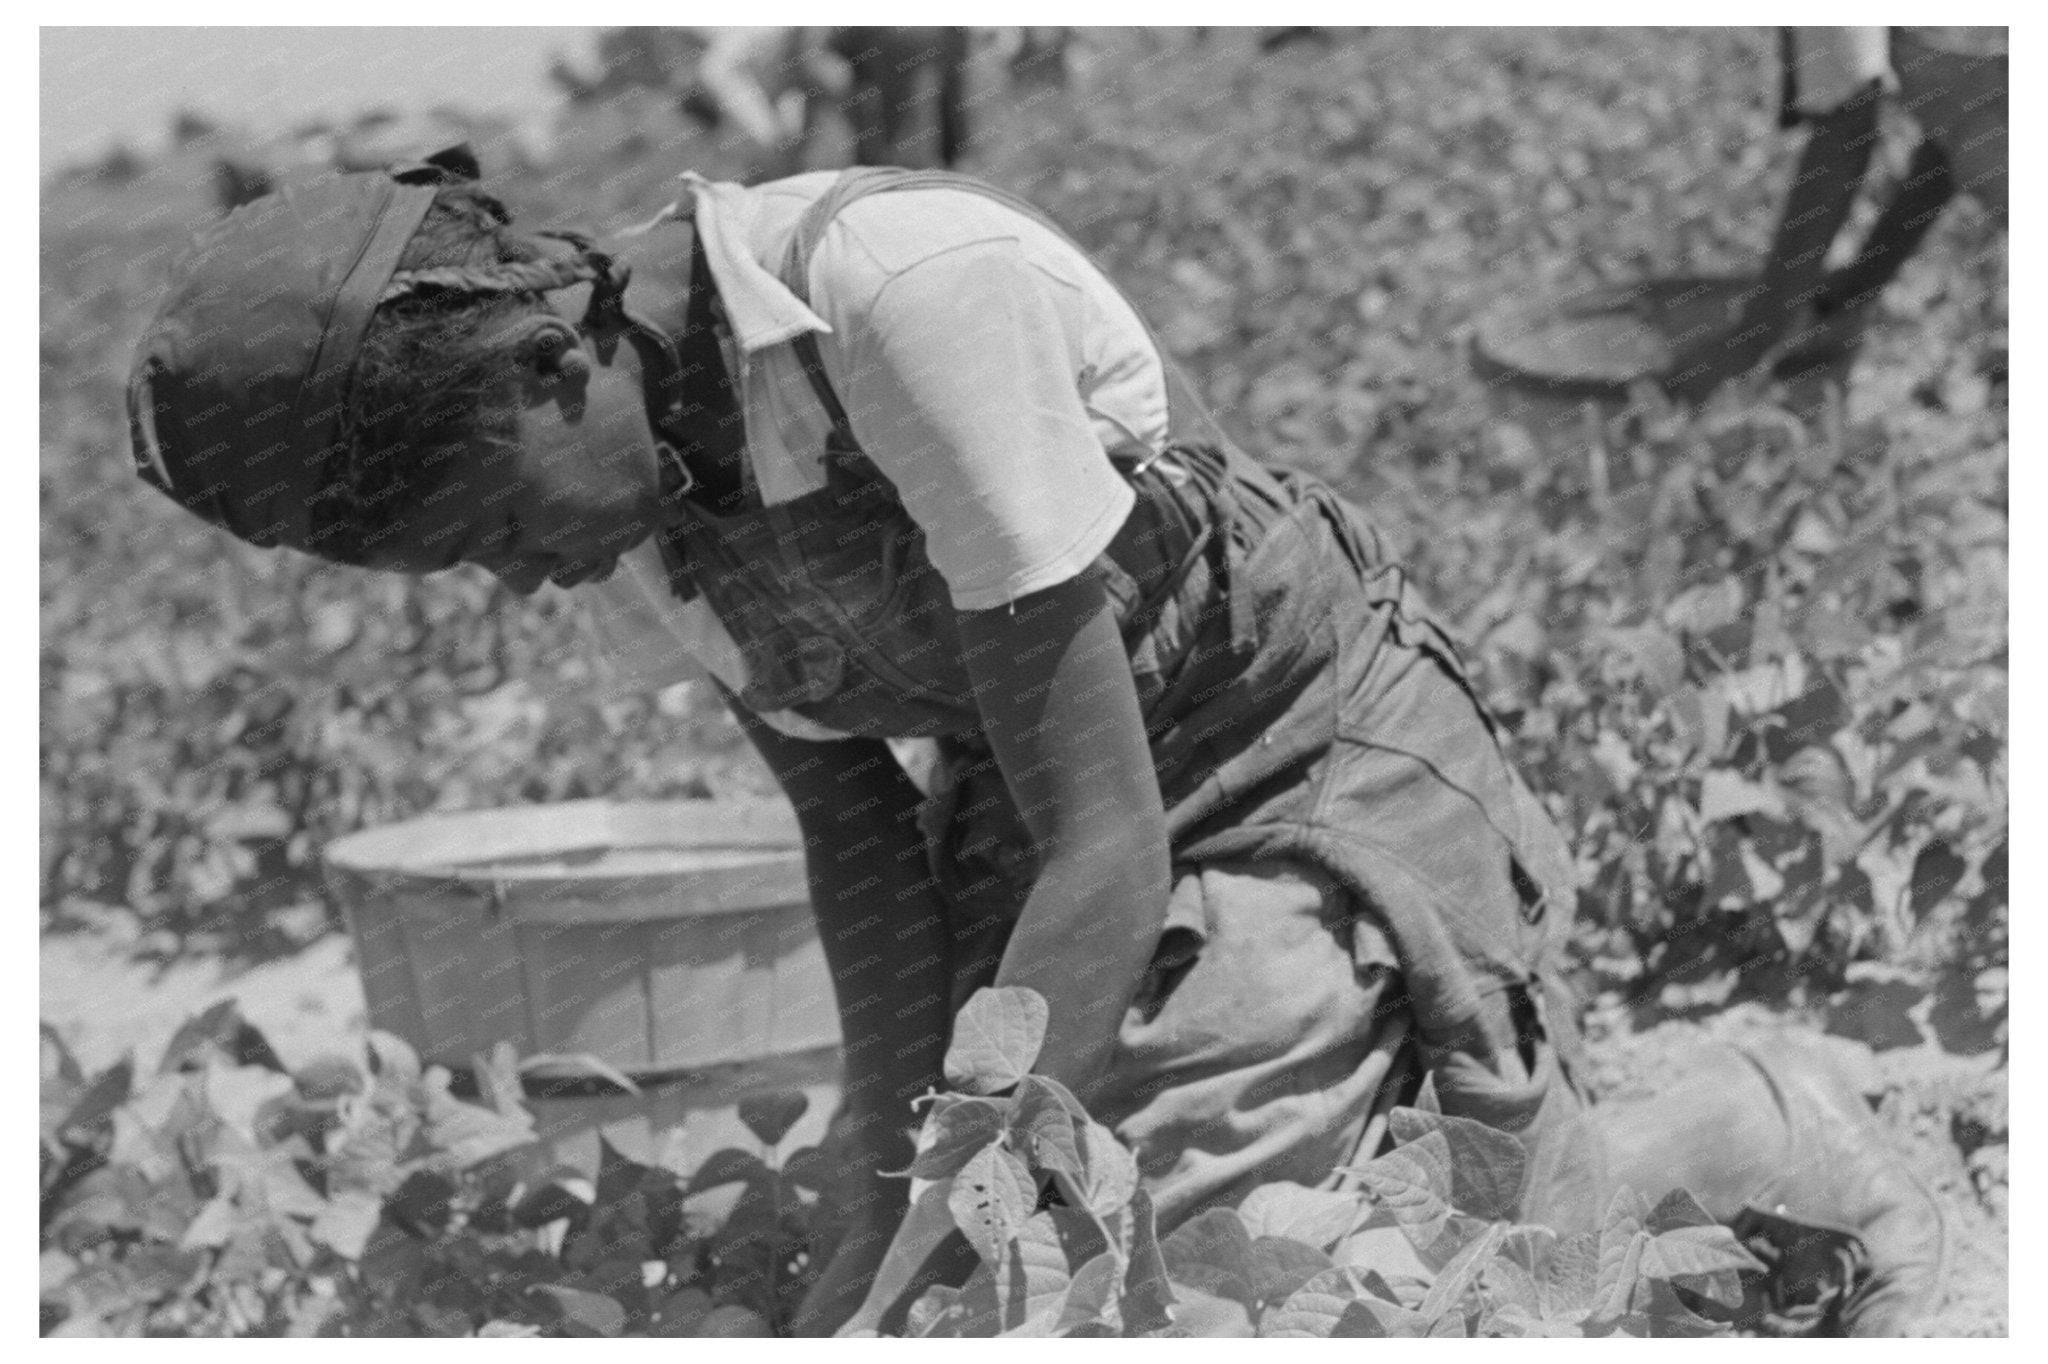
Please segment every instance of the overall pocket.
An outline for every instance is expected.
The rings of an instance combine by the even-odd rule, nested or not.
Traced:
[[[924,553],[922,532],[878,484],[848,487],[836,481],[822,490],[765,509],[763,515],[772,532],[774,561],[785,567],[782,605],[827,622],[844,622],[852,632],[864,632],[903,617],[906,600],[924,583],[927,594],[938,577]]]

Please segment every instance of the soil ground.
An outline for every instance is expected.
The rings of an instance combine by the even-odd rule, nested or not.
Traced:
[[[1932,1018],[1939,991],[1930,993],[1891,973],[1872,973],[1816,1014],[1794,1015],[1747,1003],[1700,1018],[1650,1018],[1612,1004],[1594,1009],[1586,1018],[1593,1085],[1605,1094],[1629,1094],[1684,1082],[1687,1055],[1705,1039],[1738,1040],[1788,1025],[1822,1034],[1861,1080],[1885,1131],[1944,1205],[1950,1237],[1946,1298],[1935,1324],[1942,1335],[2003,1336],[2008,1327],[2007,1074],[2003,1055],[1993,1048],[1960,1053],[1944,1045]],[[346,936],[328,933],[293,953],[239,968],[219,958],[180,959],[164,967],[139,954],[137,940],[113,928],[47,937],[41,944],[41,1011],[88,1068],[104,1067],[130,1050],[149,1065],[181,1021],[219,999],[232,996],[290,1066],[358,1046],[367,1024],[363,992]]]

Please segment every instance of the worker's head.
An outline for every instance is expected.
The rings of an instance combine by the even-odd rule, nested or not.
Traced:
[[[622,329],[593,322],[622,313],[623,273],[583,236],[517,234],[504,207],[474,184],[475,163],[460,151],[399,172],[322,177],[255,200],[201,235],[138,350],[128,389],[133,445],[141,476],[197,514],[257,546],[288,546],[343,563],[420,573],[473,561],[525,592],[602,573],[655,529],[664,477],[648,427],[639,350],[615,344]]]

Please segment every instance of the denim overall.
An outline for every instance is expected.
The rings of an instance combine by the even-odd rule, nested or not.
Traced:
[[[1253,461],[1222,435],[1162,350],[1168,381],[1170,441],[1158,456],[1117,465],[1138,495],[1126,523],[1096,564],[1122,627],[1168,819],[1175,883],[1165,934],[1123,1026],[1102,1115],[1136,1148],[1165,1226],[1271,1179],[1328,1184],[1376,1128],[1371,1118],[1431,1072],[1444,1109],[1531,1136],[1579,1106],[1561,1059],[1577,1032],[1552,964],[1575,901],[1563,840],[1507,762],[1456,652],[1361,511],[1315,478]],[[933,874],[949,908],[956,1004],[991,979],[1034,877],[1037,858],[980,728],[947,587],[926,557],[922,532],[860,448],[808,333],[795,343],[831,424],[826,486],[785,503],[718,516],[686,496],[670,539],[672,585],[681,596],[701,592],[738,645],[750,671],[740,701],[761,712],[784,709],[851,735],[937,738],[941,756],[921,818]],[[846,172],[799,220],[779,274],[803,298],[811,254],[834,213],[863,195],[940,186],[986,195],[1045,223],[1038,211],[992,187],[951,173],[866,169]]]

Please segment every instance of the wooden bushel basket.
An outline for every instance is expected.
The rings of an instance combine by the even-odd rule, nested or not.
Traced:
[[[803,859],[792,811],[783,802],[616,803],[589,801],[431,817],[353,834],[326,849],[325,876],[354,933],[372,1026],[405,1036],[428,1059],[462,1071],[502,1040],[521,1054],[590,1055],[638,1081],[836,1046],[839,1036],[831,986],[809,910]]]

